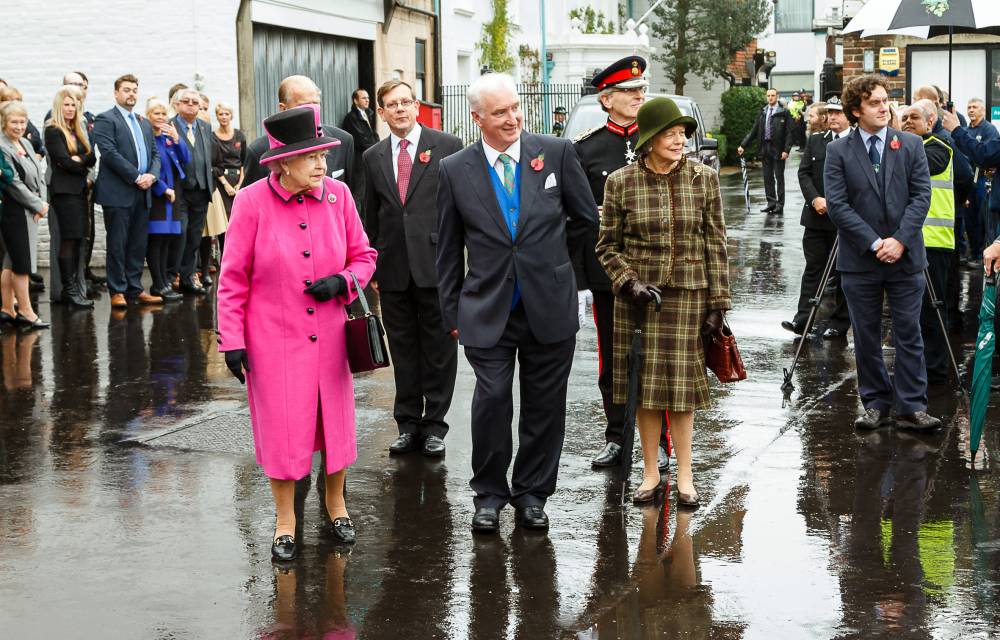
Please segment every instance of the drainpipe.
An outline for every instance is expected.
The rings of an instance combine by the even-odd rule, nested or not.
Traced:
[[[545,0],[539,0],[540,23],[541,33],[540,61],[542,73],[543,95],[543,131],[537,133],[547,133],[551,131],[551,118],[548,88],[549,88],[549,74],[547,62],[546,18],[545,7]]]

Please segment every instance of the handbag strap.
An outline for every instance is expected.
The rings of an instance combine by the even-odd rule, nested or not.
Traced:
[[[348,270],[349,273],[354,283],[355,289],[358,294],[358,298],[365,316],[372,315],[366,297],[357,277],[352,271]]]

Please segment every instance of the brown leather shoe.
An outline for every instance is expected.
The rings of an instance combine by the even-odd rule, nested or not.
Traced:
[[[137,304],[150,305],[158,305],[163,304],[163,297],[151,295],[145,292],[141,292],[136,299]]]
[[[124,308],[128,306],[126,299],[122,293],[119,293],[112,295],[110,303],[113,308]]]

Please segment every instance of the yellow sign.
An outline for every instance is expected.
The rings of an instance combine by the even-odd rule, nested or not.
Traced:
[[[883,75],[894,76],[898,75],[900,67],[900,58],[899,49],[895,47],[884,47],[879,50],[878,64],[879,70]]]

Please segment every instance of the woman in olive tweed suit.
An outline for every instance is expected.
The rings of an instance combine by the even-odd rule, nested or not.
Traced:
[[[606,185],[597,255],[612,281],[615,294],[614,387],[615,402],[626,402],[627,370],[625,362],[634,325],[634,313],[643,313],[645,362],[640,378],[637,420],[644,460],[643,482],[632,497],[636,503],[651,502],[664,485],[657,468],[656,451],[663,411],[669,410],[671,435],[677,460],[678,504],[696,508],[700,501],[694,487],[691,466],[691,447],[694,410],[709,406],[709,385],[704,362],[702,336],[721,331],[724,311],[730,309],[725,227],[718,175],[713,169],[685,157],[684,143],[698,127],[695,120],[682,114],[669,98],[656,98],[645,103],[638,113],[640,160],[609,175]],[[663,306],[659,315],[649,303],[654,288],[662,294]]]

